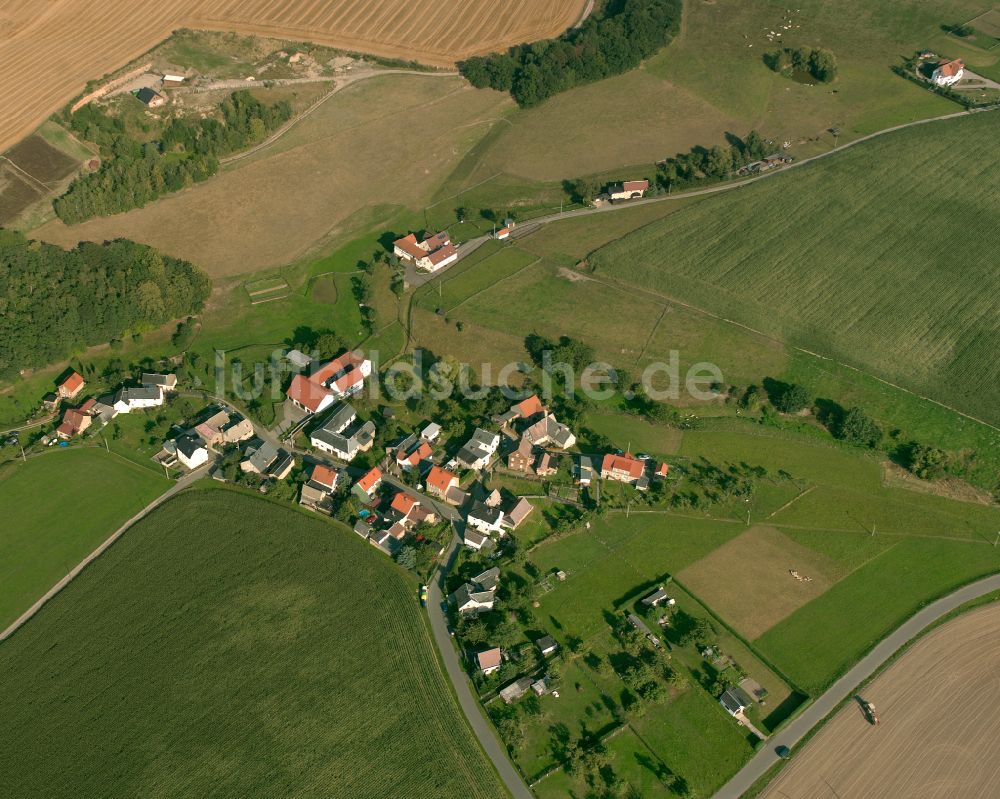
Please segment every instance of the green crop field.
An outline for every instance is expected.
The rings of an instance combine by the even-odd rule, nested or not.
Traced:
[[[15,461],[0,469],[0,586],[0,629],[4,628],[29,607],[129,518],[169,487],[169,482],[160,475],[95,448],[48,451],[25,462]]]
[[[5,721],[0,738],[0,793],[12,799],[105,796],[456,797],[500,797],[506,795],[485,755],[479,750],[450,691],[419,610],[415,586],[383,557],[343,527],[220,488],[182,494],[135,527],[0,649],[5,684],[0,709]]]
[[[598,251],[589,259],[597,274],[657,290],[737,320],[796,345],[839,359],[996,422],[1000,420],[1000,368],[994,356],[1000,337],[1000,287],[995,268],[1000,208],[983,200],[1000,180],[1000,167],[993,156],[1000,127],[1000,114],[987,113],[896,132],[802,169],[699,204],[646,227]]]

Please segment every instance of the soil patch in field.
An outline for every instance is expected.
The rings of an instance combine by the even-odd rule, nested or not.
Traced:
[[[792,540],[773,527],[756,526],[725,544],[681,572],[678,577],[687,587],[748,639],[754,639],[832,586],[842,574],[834,561]]]

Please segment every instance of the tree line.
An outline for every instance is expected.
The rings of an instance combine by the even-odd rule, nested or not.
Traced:
[[[139,333],[200,310],[209,293],[209,278],[191,263],[159,254],[150,247],[123,239],[101,244],[85,242],[68,251],[54,245],[33,241],[14,231],[0,230],[0,377],[10,379],[23,369],[59,361],[86,347],[120,340],[123,336]]]
[[[260,142],[292,116],[291,105],[285,100],[266,106],[244,89],[234,93],[219,105],[220,118],[193,119],[174,117],[165,126],[158,141],[142,142],[130,133],[122,117],[110,116],[92,104],[85,106],[70,117],[70,125],[76,133],[100,146],[103,158],[101,167],[95,172],[79,175],[70,185],[66,193],[54,201],[55,213],[69,225],[94,217],[118,213],[142,206],[160,196],[205,180],[217,172],[220,158]]]
[[[533,106],[560,92],[630,70],[668,44],[680,24],[682,0],[609,0],[578,28],[568,31],[559,37],[513,47],[507,52],[474,57],[460,63],[460,71],[475,86],[509,92],[520,106]]]

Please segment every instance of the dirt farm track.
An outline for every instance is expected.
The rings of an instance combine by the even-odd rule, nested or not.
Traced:
[[[47,116],[81,91],[87,81],[103,76],[142,54],[180,27],[207,29],[313,41],[326,45],[445,67],[467,56],[557,34],[577,22],[585,0],[181,0],[167,3],[153,0],[5,0],[0,6],[0,152],[6,149],[39,125]]]
[[[881,723],[876,728],[866,723],[856,702],[846,706],[816,735],[762,795],[767,799],[954,799],[1000,796],[1000,717],[995,710],[1000,702],[1000,661],[995,654],[1000,635],[1000,602],[947,622],[923,638],[864,690],[863,697],[874,703]]]

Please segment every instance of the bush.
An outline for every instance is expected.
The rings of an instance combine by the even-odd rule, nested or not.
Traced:
[[[871,448],[877,447],[882,438],[883,432],[876,422],[868,416],[859,407],[853,407],[846,412],[833,431],[835,437],[848,442]]]

